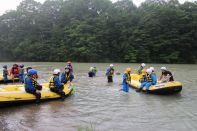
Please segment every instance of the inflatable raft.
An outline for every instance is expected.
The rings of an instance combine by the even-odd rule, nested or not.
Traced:
[[[0,74],[0,83],[4,83],[4,81],[3,74]],[[8,83],[9,83],[13,82],[12,78],[9,74],[8,76]],[[14,82],[19,82],[19,78],[14,78]]]
[[[0,107],[4,107],[12,105],[17,105],[23,103],[35,102],[35,96],[31,94],[27,93],[26,92],[24,86],[25,85],[12,85],[8,86],[0,86]],[[50,91],[48,82],[47,84],[42,84],[43,88],[41,92],[41,101],[53,99],[57,99],[61,96],[55,93]],[[64,91],[67,97],[68,96],[72,93],[73,88],[69,85],[71,84],[65,84],[64,87]]]
[[[177,81],[172,81],[174,82],[169,82],[163,83],[157,82],[157,84],[149,87],[149,91],[147,92],[154,94],[170,94],[177,93],[181,92],[182,88],[182,84],[181,83]],[[131,79],[132,77],[131,83],[131,87],[136,88],[134,89],[139,89],[141,84],[139,81],[140,77],[138,74],[131,74]],[[145,89],[147,88],[143,87],[143,91],[147,90]]]

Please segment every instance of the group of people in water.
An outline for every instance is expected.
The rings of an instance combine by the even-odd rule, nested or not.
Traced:
[[[144,63],[142,63],[138,68],[136,73],[140,76],[139,82],[141,83],[140,86],[140,88],[135,91],[138,92],[142,91],[142,90],[145,85],[146,89],[145,92],[147,93],[149,89],[150,86],[158,84],[157,83],[157,77],[155,72],[154,67],[147,68],[147,69],[145,68],[146,64]],[[126,92],[130,91],[129,90],[129,86],[131,86],[131,68],[127,68],[124,74],[123,75],[122,90]],[[160,82],[163,83],[171,81],[174,81],[172,73],[165,67],[161,67],[161,75],[159,79]],[[114,64],[110,64],[110,67],[106,69],[106,74],[108,81],[109,82],[113,82],[113,76],[115,71],[113,65]],[[116,74],[121,74],[117,72],[116,72]]]
[[[27,67],[25,72],[24,64],[20,64],[20,66],[19,66],[16,64],[14,64],[10,71],[10,74],[8,72],[7,65],[3,65],[3,72],[4,82],[7,82],[8,80],[8,75],[10,75],[11,75],[14,81],[15,78],[19,78],[20,83],[24,83],[25,89],[26,92],[31,94],[35,95],[36,99],[36,103],[39,103],[40,101],[41,95],[40,91],[42,90],[42,85],[39,84],[37,80],[38,80],[38,75],[37,70],[32,68],[33,67]],[[65,98],[64,85],[69,82],[73,82],[72,81],[74,78],[73,72],[73,68],[71,63],[69,60],[68,65],[65,66],[65,70],[61,75],[61,81],[59,77],[61,72],[60,69],[54,69],[53,73],[50,79],[49,80],[49,87],[51,91],[56,93],[60,95],[62,100],[66,99]]]
[[[41,95],[40,91],[42,90],[42,85],[41,85],[37,82],[38,76],[37,70],[32,68],[33,67],[24,67],[24,64],[19,64],[21,65],[14,64],[10,71],[10,75],[7,68],[7,65],[3,65],[3,76],[5,84],[8,80],[8,75],[12,76],[14,82],[15,78],[19,78],[20,83],[24,83],[25,89],[26,92],[35,95],[36,99],[36,102],[39,103],[40,101]],[[49,87],[51,91],[56,93],[60,95],[62,100],[66,99],[65,98],[64,85],[69,82],[72,82],[74,78],[73,72],[73,68],[71,62],[69,61],[65,67],[65,71],[61,74],[61,79],[60,77],[60,73],[61,73],[60,69],[54,69],[53,73],[50,79],[49,80]],[[148,92],[149,88],[151,85],[155,85],[157,82],[157,78],[155,72],[154,67],[149,67],[151,68],[145,69],[146,64],[142,63],[138,68],[136,73],[140,76],[139,83],[140,81],[141,85],[140,88],[135,91],[140,92],[145,85],[146,89],[146,92]],[[122,90],[126,92],[130,91],[129,90],[129,86],[131,86],[131,68],[127,68],[124,74],[123,75]],[[160,75],[159,81],[163,82],[174,81],[172,73],[168,71],[166,67],[161,67],[161,77]],[[110,63],[110,66],[106,69],[106,73],[105,73],[108,82],[113,82],[113,78],[114,74],[120,75],[119,71],[115,73],[114,65]],[[88,73],[89,77],[93,77],[96,76],[97,71],[96,67],[91,67]]]

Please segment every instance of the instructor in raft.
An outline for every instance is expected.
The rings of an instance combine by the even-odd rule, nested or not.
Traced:
[[[122,89],[123,91],[128,92],[129,91],[129,87],[131,84],[131,73],[130,75],[131,71],[131,68],[127,68],[125,73],[123,74],[123,78]]]
[[[144,82],[142,82],[140,88],[136,90],[136,92],[140,92],[145,85],[146,87],[146,88],[145,92],[148,93],[149,88],[151,85],[155,85],[157,83],[157,79],[155,74],[153,74],[151,69],[147,69],[146,72],[146,77]]]
[[[51,91],[56,93],[60,95],[62,100],[66,99],[65,98],[65,92],[63,91],[64,89],[64,84],[60,82],[59,77],[61,71],[59,70],[61,69],[54,69],[53,75],[51,77],[49,81],[49,87]]]
[[[169,82],[174,81],[174,79],[172,73],[169,71],[168,71],[166,67],[161,67],[161,75],[159,79],[159,81],[163,82],[162,83],[168,82],[171,81]]]
[[[33,69],[30,69],[28,72],[26,77],[24,81],[25,85],[25,91],[28,93],[33,94],[36,98],[36,103],[40,103],[41,94],[40,91],[42,90],[42,86],[38,84],[37,80],[38,76],[37,74],[37,70]]]
[[[141,75],[139,74],[141,74],[143,69],[144,69],[146,65],[147,64],[143,63],[138,67],[137,72],[137,74]]]
[[[109,68],[107,68],[106,73],[106,77],[107,75],[108,82],[113,82],[114,69],[114,65],[112,64],[111,63]]]

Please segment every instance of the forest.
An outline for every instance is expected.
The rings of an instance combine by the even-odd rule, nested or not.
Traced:
[[[0,61],[38,61],[63,62],[70,60],[77,62],[113,62],[136,63],[144,62],[149,63],[197,63],[197,2],[186,2],[182,4],[177,0],[147,0],[137,7],[131,0],[120,0],[116,2],[112,2],[109,0],[47,0],[43,3],[40,3],[33,0],[23,0],[17,8],[18,9],[8,11],[0,16]]]

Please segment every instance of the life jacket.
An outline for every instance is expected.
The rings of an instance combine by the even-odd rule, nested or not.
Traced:
[[[19,74],[20,67],[15,68],[13,67],[12,66],[11,73],[12,74]]]
[[[68,81],[69,81],[71,76],[70,77],[70,73],[66,73],[65,71],[65,80]]]
[[[8,74],[8,70],[4,68],[3,71],[3,76],[7,76]]]
[[[138,74],[141,74],[142,73],[143,67],[141,66],[139,66],[137,70]]]
[[[141,73],[140,78],[140,80],[138,81],[142,82],[146,81],[146,74],[142,75]]]
[[[49,88],[55,88],[56,86],[54,81],[55,75],[51,76],[51,77],[49,81]]]
[[[112,68],[110,68],[109,72],[109,76],[113,76],[114,72],[114,69]]]
[[[32,84],[35,89],[38,85],[38,84],[35,78],[31,78],[28,76],[26,76],[25,79],[24,84],[25,82],[25,88],[27,88],[27,86],[26,79],[29,78],[32,80]]]
[[[126,74],[126,81],[131,81],[131,75],[127,73]]]
[[[151,77],[151,74],[148,74],[147,72],[146,77],[146,78],[148,82],[152,82],[153,81]]]

